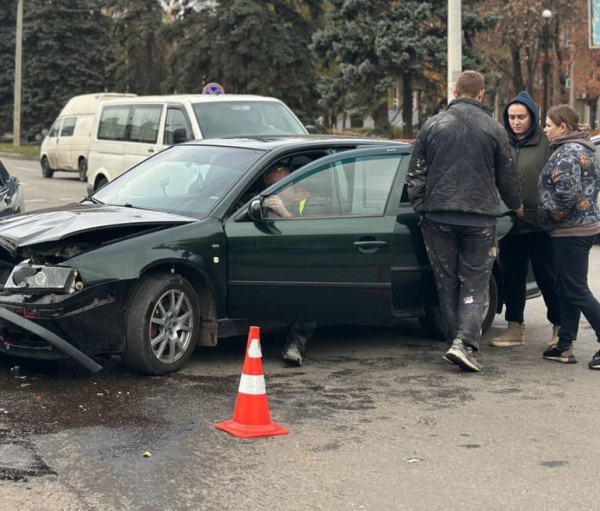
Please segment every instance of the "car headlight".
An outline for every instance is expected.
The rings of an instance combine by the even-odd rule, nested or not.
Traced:
[[[71,293],[82,288],[81,282],[77,280],[78,274],[77,270],[68,267],[36,265],[27,263],[23,263],[14,267],[10,275],[5,284],[4,289],[9,290],[27,290],[31,292],[48,291],[67,293]]]

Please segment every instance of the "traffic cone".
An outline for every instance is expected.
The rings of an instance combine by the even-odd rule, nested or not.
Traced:
[[[217,428],[240,438],[254,438],[288,434],[289,430],[276,423],[271,421],[262,366],[262,354],[260,344],[260,334],[259,327],[251,326],[249,331],[246,354],[241,376],[233,419],[216,424]]]

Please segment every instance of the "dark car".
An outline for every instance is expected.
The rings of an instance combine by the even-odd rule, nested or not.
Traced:
[[[11,176],[1,161],[0,162],[0,217],[2,217],[18,213],[21,213],[25,211],[24,202],[24,196],[19,182],[17,178]]]
[[[196,345],[216,346],[219,335],[240,319],[242,325],[305,320],[322,324],[394,325],[400,318],[417,317],[437,334],[441,328],[435,287],[415,214],[409,204],[404,182],[411,152],[410,144],[370,139],[316,136],[209,140],[176,145],[144,161],[79,204],[17,216],[0,222],[0,313],[0,352],[26,357],[55,358],[68,354],[82,361],[89,355],[119,353],[127,366],[150,375],[176,371],[187,361]],[[292,189],[304,197],[292,218],[278,218],[267,206],[269,200],[293,196]],[[498,267],[490,282],[490,302],[483,328],[488,328],[499,305]],[[262,175],[277,162],[291,169],[291,175],[265,189]],[[512,223],[508,217],[499,218],[498,233],[506,233]]]

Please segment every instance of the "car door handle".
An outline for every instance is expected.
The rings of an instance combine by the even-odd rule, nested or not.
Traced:
[[[379,240],[362,240],[354,242],[354,246],[358,248],[360,252],[365,253],[373,253],[377,251],[379,247],[387,246],[387,242]]]
[[[153,148],[149,148],[148,151],[148,153],[153,153],[154,151],[154,149]]]

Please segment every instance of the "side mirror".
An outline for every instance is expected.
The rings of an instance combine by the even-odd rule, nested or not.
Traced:
[[[258,197],[249,203],[247,211],[249,216],[251,220],[259,222],[263,220],[262,215],[262,208],[261,201]]]
[[[187,136],[187,132],[185,128],[178,128],[174,130],[173,135],[173,143],[176,144],[184,142],[188,140],[189,140]]]
[[[311,134],[317,134],[318,132],[316,126],[312,125],[306,125],[305,127],[308,133]]]

